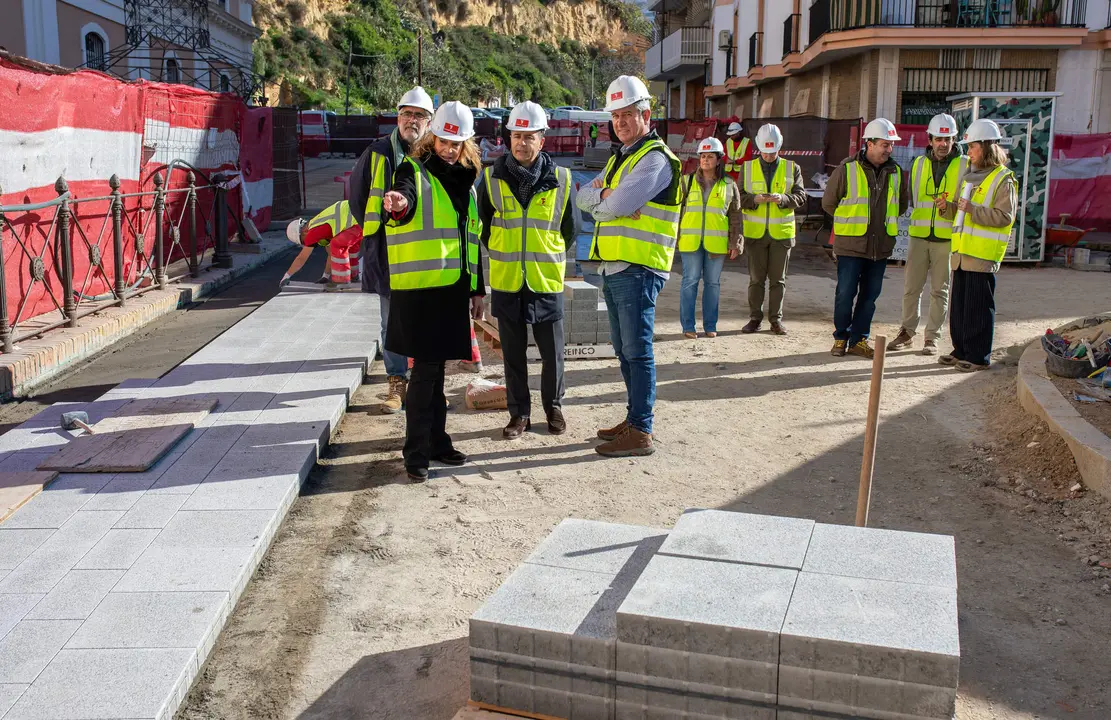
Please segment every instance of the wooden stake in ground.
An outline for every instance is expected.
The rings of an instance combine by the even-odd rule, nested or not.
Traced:
[[[856,526],[866,527],[868,519],[877,434],[878,416],[887,341],[885,335],[876,335],[875,340],[875,351],[873,363],[867,415],[863,458],[860,479],[856,517]]]

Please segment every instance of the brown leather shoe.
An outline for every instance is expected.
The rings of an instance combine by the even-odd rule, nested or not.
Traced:
[[[762,321],[754,320],[750,320],[746,325],[742,327],[741,332],[743,334],[752,334],[757,332],[761,328]]]
[[[521,437],[523,433],[531,429],[530,419],[526,417],[512,417],[510,421],[503,430],[503,438],[508,439],[516,439]]]
[[[781,336],[788,335],[784,325],[778,321],[772,321],[770,327],[772,333],[776,335]]]
[[[901,328],[896,338],[890,341],[887,346],[887,350],[892,351],[911,347],[913,343],[913,339],[914,335],[904,328]]]
[[[651,455],[654,451],[654,447],[651,435],[640,431],[630,426],[627,427],[614,439],[595,448],[598,454],[608,457],[620,457],[643,456]]]
[[[563,434],[566,430],[566,422],[564,417],[560,408],[554,408],[547,415],[547,421],[549,433],[556,435]]]
[[[868,359],[872,359],[874,356],[874,350],[866,339],[861,339],[856,343],[847,349],[847,353]]]
[[[834,343],[831,350],[831,355],[835,357],[844,357],[847,352],[847,340],[835,339]]]
[[[616,426],[609,428],[601,429],[597,431],[598,438],[607,441],[611,441],[617,438],[627,427],[627,422],[624,420]]]

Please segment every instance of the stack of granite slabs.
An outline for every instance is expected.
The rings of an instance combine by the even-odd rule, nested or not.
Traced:
[[[570,519],[563,521],[523,564],[511,575],[470,621],[471,697],[475,702],[569,720],[612,720],[614,709],[616,654],[615,612],[666,535],[666,530]]]

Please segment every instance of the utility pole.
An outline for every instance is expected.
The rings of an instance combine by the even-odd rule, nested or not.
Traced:
[[[423,51],[423,28],[418,29],[418,46],[417,50],[418,72],[418,85],[423,86],[422,59]]]
[[[350,75],[352,64],[353,53],[352,52],[353,48],[351,43],[349,40],[349,49],[346,69],[345,90],[345,118],[349,113],[350,80]]]

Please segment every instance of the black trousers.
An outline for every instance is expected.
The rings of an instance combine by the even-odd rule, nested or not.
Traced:
[[[406,436],[403,452],[404,463],[407,468],[428,468],[430,458],[452,450],[452,440],[446,432],[446,400],[444,391],[445,361],[425,361],[414,359],[406,396]]]
[[[528,381],[527,349],[528,345],[528,326],[524,320],[511,321],[498,317],[498,327],[504,363],[508,408],[511,417],[530,417],[531,397]],[[542,404],[546,414],[559,407],[565,392],[564,377],[564,337],[562,320],[533,324],[533,332],[542,361],[541,384]]]
[[[994,333],[996,274],[984,272],[974,272],[958,269],[954,271],[950,292],[950,333],[954,347],[953,356],[959,360],[981,365],[989,365]]]

